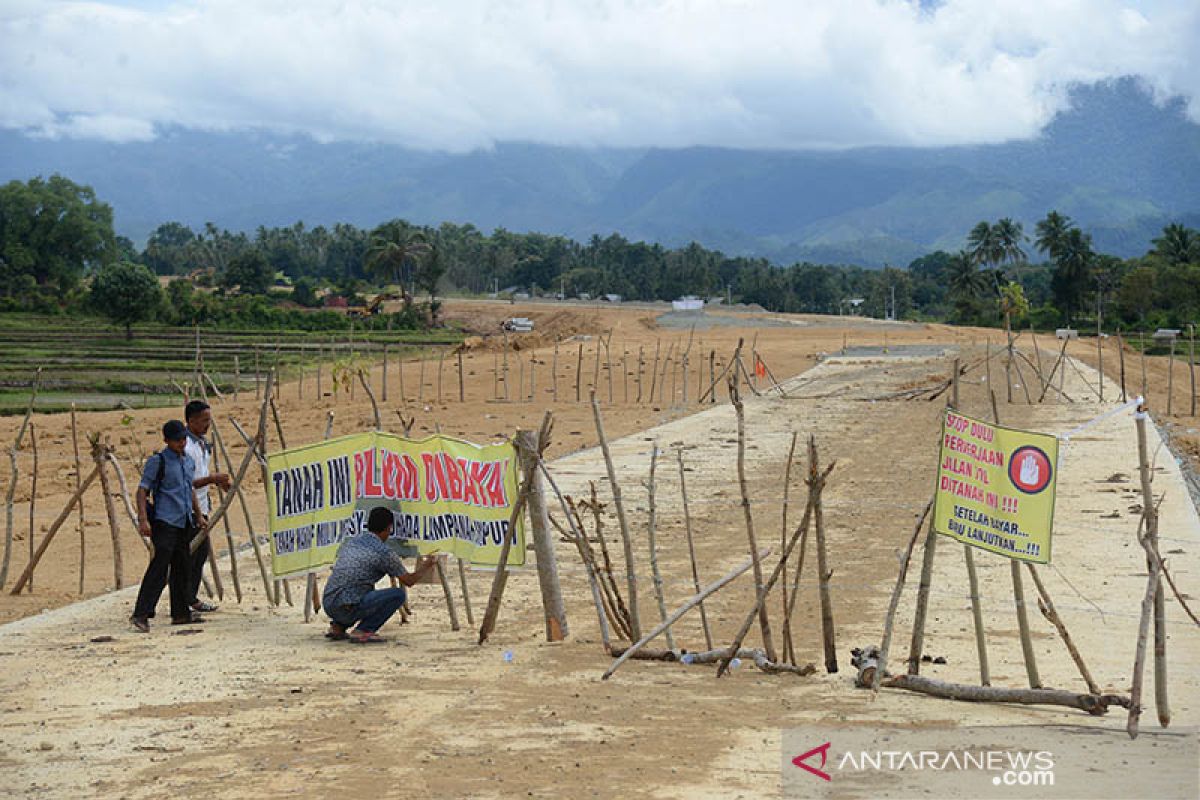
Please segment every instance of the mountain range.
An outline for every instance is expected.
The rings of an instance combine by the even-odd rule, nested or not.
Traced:
[[[1125,257],[1141,254],[1168,221],[1200,226],[1200,126],[1188,118],[1182,98],[1156,102],[1134,79],[1074,88],[1070,104],[1033,139],[986,145],[930,148],[861,148],[836,151],[755,151],[702,147],[679,149],[576,148],[510,141],[465,154],[419,151],[385,143],[318,142],[306,137],[257,131],[218,133],[166,128],[151,142],[34,139],[14,130],[0,131],[0,181],[58,173],[90,186],[114,208],[117,231],[141,244],[158,224],[178,220],[198,230],[208,221],[236,231],[303,222],[310,226],[347,222],[366,228],[397,216],[419,224],[472,223],[483,230],[537,231],[582,239],[611,233],[676,246],[692,241],[733,254],[764,256],[780,264],[803,260],[866,265],[902,264],[934,249],[957,249],[975,222],[1009,216],[1023,223],[1027,231],[1052,208],[1068,215],[1093,236],[1098,250]]]

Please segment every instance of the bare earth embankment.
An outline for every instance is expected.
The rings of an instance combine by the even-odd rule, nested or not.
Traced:
[[[299,608],[267,608],[250,559],[242,557],[245,601],[226,605],[193,634],[163,625],[140,637],[124,625],[135,589],[99,594],[112,576],[104,528],[89,526],[89,600],[72,604],[79,534],[73,529],[51,547],[32,596],[0,599],[0,611],[15,621],[0,628],[0,791],[16,796],[379,796],[778,796],[781,731],[796,725],[914,724],[1067,725],[1122,741],[1124,712],[1097,718],[1065,709],[969,705],[893,691],[872,695],[853,688],[849,648],[877,642],[901,550],[932,487],[942,400],[884,400],[894,392],[945,377],[949,357],[830,359],[818,365],[811,356],[858,344],[883,345],[883,328],[843,328],[819,320],[809,325],[697,329],[697,351],[731,351],[739,336],[758,337],[758,347],[793,397],[747,397],[748,471],[759,542],[778,546],[784,463],[792,431],[816,436],[822,459],[838,461],[826,494],[839,664],[837,675],[768,676],[746,665],[719,681],[708,667],[631,661],[606,683],[597,680],[609,661],[601,649],[587,584],[572,545],[556,544],[572,632],[566,644],[544,644],[536,576],[531,569],[512,575],[496,632],[482,648],[469,628],[451,633],[440,591],[418,587],[411,625],[387,628],[391,643],[363,649],[322,639],[323,622],[304,623]],[[1132,420],[1122,413],[1073,437],[1061,460],[1053,568],[1043,571],[1048,589],[1103,689],[1127,693],[1146,566],[1137,543],[1136,447]],[[690,575],[680,509],[675,447],[683,447],[703,579],[714,579],[746,556],[747,545],[735,474],[736,420],[725,399],[708,409],[623,401],[619,373],[605,419],[635,534],[644,621],[657,618],[645,548],[646,476],[653,441],[665,452],[657,474],[659,531],[669,608],[690,596]],[[423,427],[484,440],[536,423],[549,399],[546,371],[538,378],[538,404],[492,401],[492,352],[472,352],[468,403],[430,403],[431,373],[420,404],[410,384],[407,404]],[[944,680],[976,681],[975,649],[960,546],[941,540],[925,651],[948,659],[923,671]],[[590,479],[609,497],[588,408],[574,403],[574,342],[559,348],[563,366],[551,469],[566,493],[583,497]],[[1200,586],[1200,526],[1173,459],[1159,449],[1154,490],[1165,493],[1160,537],[1183,591]],[[1001,559],[978,555],[994,683],[1019,687],[1024,682],[1007,566]],[[1200,638],[1174,601],[1168,603],[1174,725],[1200,724],[1200,680],[1186,667],[1200,655]],[[1067,431],[1104,410],[1072,371],[1065,386],[1074,404],[998,404],[1005,424],[1050,432]],[[281,410],[290,444],[319,437],[327,408],[335,408],[339,434],[368,425],[367,405],[310,399],[286,386]],[[657,329],[653,313],[631,308],[589,321],[572,308],[580,333],[614,328],[613,348],[632,349],[687,339],[687,331]],[[935,327],[888,326],[888,343],[958,346],[966,363],[982,356],[982,334]],[[1034,612],[1035,646],[1046,685],[1084,688],[1051,627]],[[747,575],[713,598],[708,606],[718,644],[727,642],[752,602]],[[816,592],[810,560],[795,625],[799,655],[821,666]],[[44,457],[59,474],[37,506],[49,523],[73,482],[61,440]],[[158,416],[141,414],[122,427],[118,415],[88,415],[86,429],[124,430],[151,450]],[[990,409],[980,367],[963,379],[963,412],[987,418]],[[674,631],[682,647],[703,648],[698,619],[688,615]],[[914,586],[909,586],[893,655],[905,657]],[[479,614],[491,574],[477,571],[469,580]],[[130,581],[142,566],[131,531],[124,530]],[[460,306],[460,313],[508,315],[510,307]],[[216,409],[248,421],[253,400]],[[792,520],[797,517],[803,469],[793,469]],[[89,499],[89,522],[104,519],[99,496]],[[553,348],[537,348],[538,370],[548,370]],[[1150,712],[1142,720],[1146,736],[1157,730]],[[23,542],[13,559],[14,572],[23,568]],[[583,393],[594,373],[584,358]],[[562,313],[533,305],[528,315]],[[606,531],[616,531],[610,504]]]

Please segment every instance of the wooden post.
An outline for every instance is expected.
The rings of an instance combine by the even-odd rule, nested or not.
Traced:
[[[1033,580],[1039,595],[1039,609],[1049,622],[1056,628],[1088,687],[1089,692],[1098,696],[1101,692],[1094,680],[1059,615],[1033,564],[1025,563],[1027,568]]]
[[[235,353],[233,357],[234,365],[234,385],[233,394],[235,403],[239,400],[240,386],[240,367],[239,356]],[[319,378],[318,380],[318,388],[319,386]],[[318,396],[319,394],[319,387],[318,389]]]
[[[644,351],[644,345],[639,345],[636,380],[637,392],[635,403],[639,404],[642,402],[643,390]]]
[[[1165,604],[1160,572],[1161,558],[1158,554],[1158,514],[1151,486],[1151,468],[1146,429],[1147,411],[1143,404],[1135,414],[1138,441],[1139,471],[1142,495],[1142,518],[1140,542],[1147,553],[1149,578],[1142,608],[1131,695],[1131,705],[1127,729],[1131,737],[1136,737],[1143,679],[1145,650],[1150,614],[1154,619],[1155,692],[1158,717],[1163,728],[1170,724],[1170,715],[1167,687]]]
[[[836,654],[835,631],[832,610],[830,579],[833,571],[828,567],[826,544],[823,520],[822,492],[824,481],[819,475],[817,452],[814,435],[809,435],[809,485],[814,486],[812,504],[816,535],[816,545],[818,565],[819,596],[822,625],[825,664],[827,673],[836,673],[838,669]]]
[[[470,600],[467,577],[463,559],[457,557],[457,568],[461,586],[463,602],[468,625],[473,627],[475,625]]]
[[[17,453],[30,422],[40,383],[42,368],[38,366],[34,379],[32,392],[23,421],[13,445],[9,450],[10,468],[10,477],[6,500],[6,528],[5,547],[3,560],[0,564],[0,589],[4,586],[7,580],[14,534],[13,529],[13,507],[16,485],[19,474],[17,459]]]
[[[457,352],[458,381],[459,385],[459,403],[465,403],[465,383],[463,357],[462,351],[460,348]]]
[[[1098,316],[1097,329],[1097,371],[1098,395],[1100,404],[1104,402],[1104,383],[1103,360],[1103,336],[1100,318]]]
[[[660,357],[661,339],[656,339],[656,345],[651,377],[651,383],[649,397],[650,404],[653,404],[655,400],[656,389],[658,382],[658,369]]]
[[[927,614],[937,539],[931,517],[924,545],[924,552],[913,628],[908,661],[907,673],[911,675],[919,675],[923,647],[925,622]]]
[[[895,615],[915,544],[925,520],[932,508],[935,499],[931,498],[919,517],[913,531],[904,554],[900,561],[900,568],[887,611],[880,649],[878,663],[873,676],[870,676],[869,682],[873,691],[877,691],[882,677],[886,670],[888,654],[892,637]]]
[[[388,403],[388,356],[389,346],[384,342],[382,354],[382,367],[381,396],[382,402]]]
[[[450,587],[441,559],[436,560],[436,569],[438,578],[442,587],[447,607],[452,631],[458,631],[460,628],[459,622]]]
[[[118,522],[108,475],[104,465],[105,446],[100,442],[98,434],[92,444],[92,457],[99,474],[112,541],[113,549],[114,573],[114,585],[117,590],[123,588],[123,561]]]
[[[981,681],[982,686],[990,686],[990,673],[978,580],[972,547],[964,542],[963,549],[965,562],[967,571]],[[956,358],[954,362],[954,371],[952,377],[952,393],[951,406],[955,411],[959,411],[960,361]],[[991,386],[988,392],[992,392]]]
[[[1146,368],[1146,356],[1145,333],[1139,331],[1139,340],[1141,355],[1140,361],[1141,363],[1141,380],[1142,388],[1141,395],[1146,401],[1149,398]]]
[[[650,470],[647,484],[648,496],[648,543],[653,585],[660,614],[660,620],[665,620],[667,615],[663,584],[657,556],[656,535],[656,525],[655,484],[654,480],[658,451],[657,443],[653,443],[652,448]],[[666,640],[668,649],[675,650],[675,643],[669,627],[666,631]]]
[[[445,349],[443,347],[439,353],[439,357],[437,381],[437,402],[439,406],[442,404],[443,368],[444,364]]]
[[[779,577],[784,564],[797,543],[806,534],[811,513],[820,501],[819,497],[822,492],[827,478],[836,462],[832,462],[823,472],[817,473],[808,481],[809,491],[808,503],[800,524],[793,533],[789,542],[766,585],[756,592],[756,604],[744,620],[738,632],[720,660],[716,677],[721,677],[726,671],[753,624],[754,618],[766,602],[767,595]],[[836,663],[832,669],[836,672]],[[776,661],[768,657],[768,661]],[[756,559],[756,553],[751,556]]]
[[[524,360],[519,358],[518,359],[518,390],[517,394],[518,402],[524,402],[527,398],[524,391]]]
[[[745,422],[744,407],[738,391],[738,377],[735,371],[730,377],[728,387],[731,400],[734,407],[737,421],[738,447],[737,454],[737,469],[742,506],[751,556],[754,561],[754,572],[756,592],[760,594],[764,591],[762,569],[757,557],[758,552],[745,469]],[[768,660],[774,662],[778,660],[775,654],[766,602],[760,602],[758,610],[760,628],[764,647]]]
[[[1175,338],[1173,335],[1170,342],[1168,369],[1167,407],[1166,412],[1167,416],[1172,416],[1173,386],[1173,377],[1175,358]]]
[[[581,380],[583,349],[583,343],[579,342],[577,357],[577,362],[575,374],[575,391],[576,403],[581,402]]]
[[[508,522],[507,531],[502,544],[484,617],[481,623],[478,643],[482,645],[490,635],[494,628],[507,578],[507,561],[517,525],[528,499],[532,484],[532,474],[537,462],[529,453],[536,453],[541,436],[527,431],[517,431],[515,442],[521,462],[523,475],[522,485],[513,504]],[[548,435],[551,417],[548,411],[543,419],[542,430]]]
[[[1022,649],[1030,688],[1037,689],[1042,686],[1038,672],[1035,653],[1033,649],[1020,570],[1020,562],[1014,559],[1010,559],[1010,567]]]
[[[229,558],[231,578],[233,585],[237,602],[240,604],[242,600],[242,590],[240,584],[240,577],[237,564],[236,550],[228,514],[222,518]],[[219,451],[214,450],[212,472],[220,472]],[[210,561],[212,575],[218,575],[213,548],[210,548],[210,558],[215,560]],[[219,498],[224,497],[218,485],[216,489]],[[118,477],[122,482],[122,488],[124,493],[123,480],[118,469]],[[218,588],[220,589],[219,576],[218,578]],[[215,440],[215,426],[213,426]]]
[[[595,347],[593,377],[591,385],[591,391],[599,392],[600,358],[601,341],[598,339]]]
[[[376,431],[381,431],[382,427],[381,414],[373,392],[365,374],[365,370],[359,368],[358,375],[359,379],[368,395],[372,407]]]
[[[795,664],[795,651],[790,622],[787,566],[785,561],[781,574],[781,586],[783,621],[782,628],[783,659],[789,663]],[[788,521],[790,482],[790,477],[798,436],[797,432],[793,430],[786,462],[783,484],[781,535],[781,552],[786,551],[788,528]]]
[[[693,534],[686,487],[685,471],[681,446],[677,451],[680,476],[680,486],[686,533],[694,587],[697,594],[701,593]],[[706,613],[701,600],[698,604],[702,627],[706,643],[706,648],[710,650],[714,647]]]
[[[551,529],[542,472],[534,469],[530,475],[530,486],[528,498],[531,532],[535,553],[538,578],[544,613],[546,638],[550,643],[564,640],[569,632],[564,602],[560,586],[554,542],[554,535]],[[543,426],[546,436],[544,441],[539,441],[534,456],[540,458],[537,454],[544,451],[549,445],[549,426]]]
[[[608,389],[608,401],[610,405],[614,402],[613,393],[612,360],[610,346],[612,334],[611,328],[607,336],[602,341],[605,352],[605,365]]]
[[[78,592],[82,596],[84,592],[84,587],[86,552],[86,542],[84,506],[81,499],[79,503],[79,520],[80,548],[79,552],[80,562]],[[76,422],[76,404],[72,401],[71,408],[71,429],[74,459],[75,488],[78,492],[82,478],[82,466],[79,449]]]
[[[629,606],[628,605],[631,634],[636,640],[641,638],[640,616],[637,591],[637,580],[631,539],[620,489],[604,429],[598,403],[592,391],[591,401],[596,428],[605,463],[623,540],[626,565]]]
[[[1117,337],[1121,393],[1121,403],[1127,402],[1125,369],[1124,348],[1123,338],[1118,328]]]
[[[227,498],[231,493],[237,496],[247,527],[248,534],[264,586],[264,591],[269,603],[272,597],[271,582],[267,570],[266,564],[257,539],[247,504],[239,487],[233,487],[225,494]],[[214,419],[212,426],[215,441],[223,462],[231,466],[233,465],[219,430]],[[328,411],[328,417],[331,425],[333,417],[333,411]],[[254,448],[253,442],[249,442],[248,447],[252,452]],[[222,503],[226,502],[223,497]]]
[[[1197,404],[1195,366],[1194,336],[1195,328],[1195,324],[1189,324],[1189,345],[1188,352],[1190,383],[1190,416],[1195,417]]]
[[[35,522],[35,510],[37,494],[37,484],[39,464],[35,425],[30,421],[29,429],[32,458],[31,489],[29,511],[29,556],[31,561],[35,550],[35,539],[36,535]],[[28,588],[31,594],[33,590],[33,576],[31,572]]]
[[[715,349],[710,349],[709,362],[709,370],[710,386],[716,387],[717,382],[715,368]],[[709,402],[715,404],[716,398],[715,388],[714,388]],[[704,402],[704,396],[702,392],[698,398],[698,402]]]
[[[423,402],[424,377],[425,369],[425,358],[423,354],[419,360],[419,375],[418,398],[418,404]],[[507,401],[507,379],[506,377],[505,390],[505,398]]]
[[[261,378],[260,373],[260,346],[257,344],[254,345],[254,363],[255,385],[255,395],[256,399],[259,399],[261,395],[261,389],[260,382]]]
[[[100,471],[100,465],[96,464],[91,472],[68,501],[56,519],[51,525],[38,547],[33,557],[17,580],[9,594],[14,596],[19,595],[33,572],[37,564],[44,555],[55,535],[72,511],[74,506],[97,477]]]
[[[622,349],[621,361],[622,375],[623,401],[626,405],[629,403],[628,367],[628,359],[629,351],[623,344]]]
[[[556,337],[552,359],[552,396],[553,402],[557,404],[558,400],[558,376],[557,371],[558,367],[559,347],[559,341]]]

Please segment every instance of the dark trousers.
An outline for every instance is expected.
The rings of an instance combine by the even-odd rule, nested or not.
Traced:
[[[206,564],[210,550],[210,540],[207,535],[200,545],[190,557],[189,586],[189,605],[199,601],[198,593],[202,582],[203,570]]]
[[[152,617],[163,590],[169,579],[171,613],[172,619],[186,619],[191,615],[190,566],[189,549],[191,529],[175,527],[156,520],[153,524],[151,541],[154,546],[154,553],[143,578],[134,610],[134,616],[144,618]]]
[[[403,586],[372,591],[366,594],[358,605],[344,606],[333,609],[326,609],[327,616],[346,629],[357,623],[360,630],[371,632],[377,631],[405,604],[406,592]]]

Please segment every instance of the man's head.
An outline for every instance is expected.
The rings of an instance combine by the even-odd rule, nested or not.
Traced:
[[[191,400],[185,407],[185,419],[189,430],[198,437],[206,436],[211,423],[211,414],[210,407],[207,403],[200,400]]]
[[[394,519],[393,512],[388,508],[380,506],[372,509],[369,514],[367,522],[367,529],[384,541],[391,535]]]
[[[171,420],[164,424],[162,430],[164,442],[169,449],[181,455],[184,453],[186,442],[186,426],[178,420]]]

